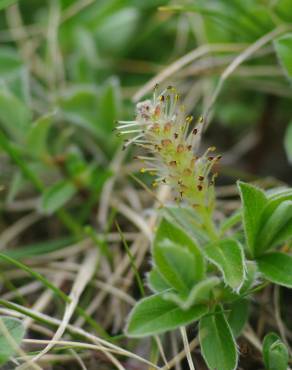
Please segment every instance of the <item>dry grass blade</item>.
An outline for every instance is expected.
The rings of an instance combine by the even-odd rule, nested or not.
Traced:
[[[232,52],[242,50],[243,46],[238,44],[219,44],[215,45],[203,45],[188,53],[171,64],[161,72],[153,78],[146,83],[142,88],[137,91],[133,97],[133,101],[136,102],[140,100],[144,96],[152,90],[156,85],[161,83],[178,71],[186,65],[190,63],[203,56],[213,52]]]
[[[21,233],[38,221],[42,218],[42,216],[34,212],[30,213],[25,216],[21,218],[12,225],[2,232],[0,236],[0,250],[6,248],[8,243],[9,243],[14,239],[18,237],[20,233]]]
[[[67,304],[62,322],[51,341],[60,339],[65,331],[67,326],[78,303],[80,297],[85,288],[94,275],[98,259],[99,254],[97,249],[93,249],[88,252],[81,266],[74,283],[71,292],[69,296],[71,300],[71,302]],[[43,351],[36,356],[33,360],[35,362],[39,359],[50,350],[54,345],[52,341]]]
[[[233,60],[223,72],[220,77],[219,81],[215,89],[210,98],[203,115],[206,123],[208,123],[208,117],[213,106],[217,99],[225,81],[237,68],[241,64],[245,61],[252,55],[261,48],[270,42],[278,36],[292,29],[290,25],[281,25],[275,29],[260,38],[255,42],[248,47]]]
[[[146,359],[109,342],[94,335],[89,333],[81,328],[68,324],[67,328],[69,332],[79,335],[85,338],[96,346],[102,346],[106,347],[110,351],[117,351],[118,355],[124,356],[135,359],[152,367],[156,369],[160,368],[154,364]],[[21,317],[28,316],[33,317],[46,322],[59,326],[61,325],[61,320],[56,319],[44,314],[31,309],[25,308],[21,306],[16,304],[12,304],[15,309],[6,309],[0,308],[0,312],[6,315],[10,315],[14,317]],[[11,306],[11,302],[7,305]],[[48,343],[52,342],[50,340]]]
[[[180,330],[182,336],[184,347],[186,354],[187,359],[190,370],[195,370],[195,368],[192,359],[190,348],[189,344],[185,327],[181,327]]]

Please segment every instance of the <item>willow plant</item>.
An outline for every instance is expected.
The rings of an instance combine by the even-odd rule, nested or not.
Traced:
[[[129,315],[126,332],[129,337],[141,337],[159,334],[195,323],[199,321],[198,331],[202,354],[209,369],[231,370],[236,368],[239,356],[235,338],[240,335],[249,317],[250,296],[270,283],[292,288],[292,258],[289,254],[292,235],[292,189],[284,188],[266,192],[253,185],[238,181],[238,187],[242,205],[234,214],[220,221],[214,219],[214,212],[216,208],[215,183],[216,173],[213,169],[222,156],[214,155],[215,147],[209,147],[202,155],[198,154],[203,128],[203,120],[199,119],[195,125],[191,116],[187,116],[178,94],[172,86],[159,93],[156,87],[152,100],[146,100],[137,104],[135,121],[119,121],[117,129],[121,135],[127,135],[125,147],[135,144],[143,148],[146,154],[136,157],[143,161],[142,173],[148,172],[154,176],[153,187],[163,183],[169,185],[175,194],[176,205],[164,208],[154,239],[152,249],[152,269],[147,275],[147,283],[153,294],[140,300]],[[278,370],[286,370],[288,358],[287,349],[279,337],[273,343],[266,339],[264,359],[268,357],[278,362]]]

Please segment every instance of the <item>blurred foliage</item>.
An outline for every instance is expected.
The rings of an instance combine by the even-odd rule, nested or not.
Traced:
[[[0,180],[6,187],[5,200],[8,204],[26,193],[30,194],[32,182],[40,193],[39,210],[50,214],[69,205],[85,223],[90,221],[84,215],[84,207],[80,207],[80,202],[69,202],[77,197],[85,200],[88,218],[98,199],[103,184],[113,173],[107,168],[122,144],[112,132],[117,118],[133,116],[133,104],[129,101],[137,89],[170,64],[188,52],[203,44],[214,44],[232,46],[229,52],[215,52],[202,57],[201,72],[192,73],[195,62],[183,69],[184,74],[176,73],[163,83],[177,83],[185,93],[201,82],[206,88],[199,87],[199,99],[190,99],[187,109],[198,116],[204,109],[206,98],[214,89],[222,71],[244,48],[278,27],[289,27],[292,19],[292,3],[288,0],[271,1],[259,0],[209,1],[127,0],[103,0],[88,2],[83,1],[53,0],[45,2],[37,0],[25,1],[3,2],[3,10],[0,14],[0,109],[1,144],[2,150],[6,151],[15,167],[9,167],[4,159]],[[291,36],[285,30],[274,38],[275,50],[271,43],[261,49],[241,66],[223,87],[215,106],[211,136],[221,126],[231,134],[228,142],[219,139],[217,143],[224,150],[237,142],[243,135],[270,120],[272,126],[279,127],[281,138],[291,117],[291,82],[284,78],[291,73]],[[290,154],[290,130],[287,129],[285,147]],[[268,118],[266,112],[272,100],[273,109]]]

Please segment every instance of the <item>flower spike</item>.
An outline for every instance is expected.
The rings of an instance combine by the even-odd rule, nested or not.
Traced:
[[[177,193],[176,199],[181,199],[193,206],[213,207],[214,199],[214,183],[215,175],[210,175],[213,166],[217,163],[221,156],[209,155],[217,149],[213,146],[207,149],[203,155],[197,157],[197,153],[202,131],[203,120],[201,117],[195,126],[191,128],[193,117],[184,115],[185,108],[179,103],[179,95],[174,87],[170,86],[159,94],[156,86],[152,100],[148,99],[137,104],[136,109],[136,119],[132,121],[119,121],[117,128],[121,136],[122,135],[136,134],[132,138],[125,143],[125,148],[131,144],[135,144],[142,147],[147,150],[153,157],[138,157],[150,168],[144,167],[140,171],[144,173],[148,171],[156,176],[155,185],[161,183],[170,185]],[[153,166],[153,160],[155,160],[155,166]]]

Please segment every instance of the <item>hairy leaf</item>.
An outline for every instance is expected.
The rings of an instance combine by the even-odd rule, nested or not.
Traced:
[[[283,253],[277,252],[271,252],[273,253],[268,253],[258,258],[257,259],[258,269],[266,279],[274,283],[284,286],[292,288],[292,256]]]
[[[259,227],[261,222],[261,216],[264,208],[267,202],[267,199],[263,191],[256,187],[252,185],[242,182],[238,182],[242,203],[243,211],[243,221],[247,245],[252,256],[255,254],[255,250],[256,246],[255,244],[257,235],[259,231]]]
[[[288,350],[285,345],[277,334],[273,333],[270,333],[265,336],[263,343],[263,357],[265,365],[267,370],[287,370],[288,366],[288,358],[289,360]]]
[[[131,337],[142,337],[162,333],[176,328],[180,326],[189,324],[197,320],[209,311],[206,305],[196,305],[187,310],[182,310],[175,303],[164,300],[161,295],[154,295],[143,299],[137,303],[130,314],[126,330],[127,335]]]
[[[237,368],[238,356],[236,348],[236,344],[231,329],[222,312],[217,310],[212,314],[207,315],[200,320],[199,329],[199,336],[202,354],[207,364],[209,369],[216,370],[214,369],[227,370],[233,370]]]
[[[235,290],[239,290],[243,283],[245,278],[245,265],[243,251],[241,246],[237,240],[231,239],[225,239],[210,244],[206,247],[204,251],[207,258],[210,262],[217,266],[222,273],[225,283]]]

